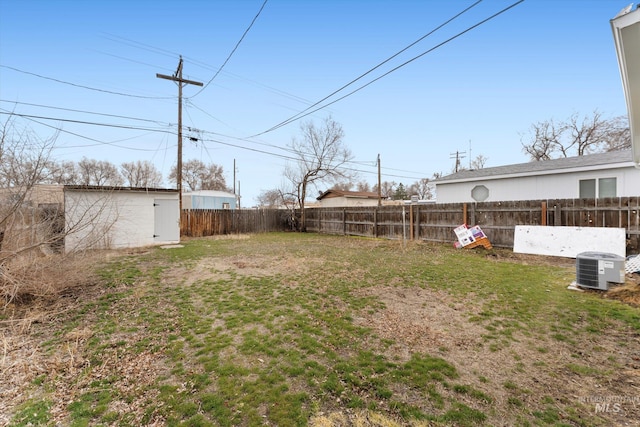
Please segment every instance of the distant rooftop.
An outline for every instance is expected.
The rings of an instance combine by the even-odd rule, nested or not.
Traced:
[[[329,197],[341,197],[341,196],[349,198],[378,199],[378,194],[374,192],[350,191],[346,191],[331,189],[326,191],[316,198],[318,200]]]
[[[540,174],[556,172],[566,172],[578,168],[585,168],[610,165],[620,165],[618,167],[633,166],[632,150],[623,150],[610,152],[541,161],[533,161],[525,163],[516,164],[473,170],[466,170],[442,177],[433,181],[437,183],[451,181],[465,180],[465,181],[489,177],[497,178],[501,176],[525,175],[530,174]]]

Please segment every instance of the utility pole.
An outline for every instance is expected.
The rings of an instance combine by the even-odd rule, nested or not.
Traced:
[[[377,158],[378,178],[378,206],[381,206],[381,171],[380,158],[380,154],[378,154]]]
[[[238,209],[241,209],[241,203],[240,186],[240,181],[237,182],[238,188],[238,193],[237,197],[238,205]]]
[[[461,159],[464,158],[466,153],[465,152],[461,152],[457,151],[454,153],[450,153],[450,159],[454,159],[455,157],[455,172],[456,174],[459,170],[460,164]]]
[[[183,61],[182,56],[180,56],[178,68],[177,69],[173,76],[170,76],[156,73],[156,77],[173,81],[178,83],[178,139],[177,168],[176,175],[177,187],[179,194],[179,205],[180,213],[182,210],[182,91],[183,85],[190,84],[198,86],[203,86],[203,83],[185,79],[182,78]]]

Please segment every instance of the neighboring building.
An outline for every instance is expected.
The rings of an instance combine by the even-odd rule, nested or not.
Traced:
[[[87,249],[110,249],[140,247],[163,244],[180,243],[180,227],[179,194],[177,190],[167,189],[154,189],[119,187],[82,186],[64,186],[65,240],[65,252],[70,252]]]
[[[437,203],[531,200],[587,198],[622,197],[640,196],[640,169],[635,168],[630,150],[612,152],[510,165],[474,170],[467,170],[443,177],[435,181],[437,198]]]
[[[37,184],[25,191],[22,187],[0,188],[0,204],[5,203],[11,203],[18,198],[24,198],[21,204],[36,207],[48,205],[58,205],[62,206],[63,200],[63,185],[53,184]]]
[[[199,190],[182,194],[182,210],[195,209],[237,209],[237,199],[235,194],[227,192],[215,190]]]
[[[331,189],[326,191],[316,198],[319,201],[320,207],[340,207],[363,206],[378,206],[378,193],[373,192],[344,191]]]
[[[10,189],[0,189],[0,206],[14,203],[15,197],[24,196],[21,204],[17,208],[18,215],[10,223],[4,224],[0,230],[0,246],[6,250],[16,250],[32,246],[46,253],[62,251],[69,252],[90,249],[117,249],[175,243],[180,242],[179,205],[179,194],[177,190],[117,187],[62,185],[46,185],[38,184],[21,195],[13,193]]]

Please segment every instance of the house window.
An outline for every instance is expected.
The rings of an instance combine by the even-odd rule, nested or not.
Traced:
[[[222,207],[224,209],[230,209],[230,203],[226,202],[223,202]]]
[[[617,193],[616,178],[602,178],[595,180],[597,179],[579,180],[579,198],[595,198],[616,197]]]
[[[599,192],[598,194],[600,198],[609,197],[616,197],[617,193],[616,188],[616,178],[600,178],[598,181]]]

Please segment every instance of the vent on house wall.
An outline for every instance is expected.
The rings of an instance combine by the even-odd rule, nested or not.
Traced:
[[[625,272],[624,267],[625,261],[624,257],[609,253],[597,252],[583,252],[576,255],[576,284],[581,287],[603,290],[608,290],[608,283],[625,283]]]

